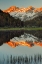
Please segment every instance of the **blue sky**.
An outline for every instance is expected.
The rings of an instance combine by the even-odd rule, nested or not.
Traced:
[[[18,7],[26,7],[31,6],[38,7],[42,7],[42,0],[0,0],[0,9],[4,10],[5,9],[9,8],[9,7],[14,5]]]

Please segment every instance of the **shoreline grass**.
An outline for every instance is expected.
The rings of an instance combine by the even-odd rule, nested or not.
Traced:
[[[7,28],[3,27],[0,27],[0,31],[4,31],[8,30],[6,31],[11,30],[42,30],[42,27],[32,28],[33,27],[27,28],[28,27],[18,28],[20,27],[16,28],[11,28],[5,27]]]

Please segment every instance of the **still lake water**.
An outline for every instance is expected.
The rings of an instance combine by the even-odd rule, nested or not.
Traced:
[[[25,30],[21,30],[20,32],[18,29],[17,31],[0,31],[0,44],[1,46],[0,46],[0,62],[1,62],[1,64],[3,64],[2,61],[4,62],[4,64],[10,64],[10,60],[9,63],[6,62],[7,61],[7,57],[9,59],[11,56],[12,55],[12,58],[11,59],[15,56],[16,57],[17,56],[18,57],[18,56],[21,56],[20,59],[21,59],[22,56],[23,56],[23,58],[25,58],[25,56],[27,56],[28,60],[29,63],[27,63],[27,64],[42,64],[42,46],[39,46],[39,45],[35,45],[31,47],[28,47],[28,46],[23,46],[23,45],[16,46],[15,48],[13,48],[7,44],[6,44],[6,42],[8,42],[8,41],[13,41],[14,42],[14,41],[17,42],[18,41],[20,42],[22,41],[22,42],[25,41],[25,42],[28,41],[31,42],[32,40],[33,44],[34,44],[34,42],[36,40],[36,41],[41,41],[42,42],[42,31],[25,31]],[[17,62],[17,63],[11,63],[11,64],[17,64],[18,63],[19,64],[17,61],[18,61],[18,58],[16,60],[17,60],[16,62]],[[22,60],[20,63],[22,62],[22,64],[23,64],[23,59]],[[31,56],[32,56],[33,60],[31,59]],[[26,64],[24,59],[24,62]],[[30,61],[32,60],[33,62]],[[3,43],[5,43],[3,44]],[[29,58],[28,58],[29,57]],[[12,61],[13,61],[13,60]],[[36,61],[37,60],[37,61]],[[39,61],[39,62],[38,62]],[[30,62],[31,62],[31,63]]]

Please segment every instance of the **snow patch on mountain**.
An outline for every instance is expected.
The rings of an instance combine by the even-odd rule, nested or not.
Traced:
[[[9,14],[15,18],[18,18],[22,21],[24,21],[32,19],[37,16],[35,12],[30,13],[26,12],[12,12]]]
[[[38,38],[30,34],[25,33],[19,37],[15,37],[11,39],[10,40],[10,41],[17,42],[21,41],[25,41],[29,42],[30,41],[34,43],[34,41],[38,41]]]
[[[29,12],[11,12],[10,15],[17,19],[18,18],[22,21],[32,20],[34,18],[42,15],[42,12],[36,12],[38,13],[32,12],[33,13]]]

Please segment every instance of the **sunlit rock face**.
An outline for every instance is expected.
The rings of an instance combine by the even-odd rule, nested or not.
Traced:
[[[2,11],[8,13],[13,12],[19,9],[19,8],[15,6],[12,6],[10,7],[6,10],[4,10]]]
[[[2,11],[7,13],[8,11],[8,13],[11,12],[27,12],[35,9],[33,8],[35,7],[30,6],[26,8],[22,7],[21,8],[14,6],[9,7],[7,10],[4,10]]]
[[[14,6],[12,6],[7,9],[2,11],[4,12],[8,13],[6,12],[10,13],[8,12],[31,12],[29,11],[37,12],[41,12],[42,11],[42,7],[38,8],[36,8],[32,6],[27,7],[25,8],[26,7],[21,7],[21,8]]]
[[[36,12],[42,12],[42,7],[38,8],[37,8],[33,11]]]

